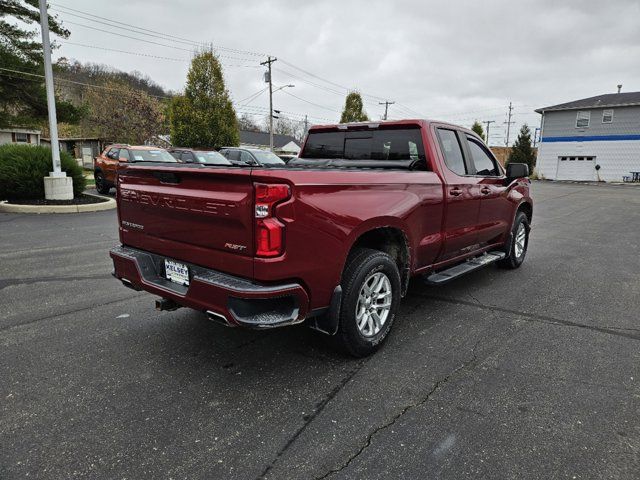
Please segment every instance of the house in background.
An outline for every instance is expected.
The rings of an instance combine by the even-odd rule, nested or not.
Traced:
[[[269,132],[259,132],[244,130],[240,130],[240,147],[249,148],[256,148],[269,149],[270,145]],[[292,136],[279,134],[274,134],[274,152],[277,154],[289,154],[296,155],[300,152],[301,146]]]
[[[40,141],[41,131],[33,129],[17,127],[8,127],[0,130],[0,145],[3,144],[13,143],[24,144],[39,145]]]
[[[92,169],[95,157],[99,155],[106,146],[104,140],[98,137],[67,137],[63,138],[59,138],[59,144],[60,150],[68,153],[85,168]],[[41,144],[50,147],[52,141],[48,138],[41,138]]]
[[[620,93],[620,86],[618,93],[601,95],[537,109],[536,112],[542,114],[541,135],[536,166],[537,173],[542,177],[555,180],[610,181],[623,181],[623,177],[629,177],[633,171],[640,171],[640,92]]]

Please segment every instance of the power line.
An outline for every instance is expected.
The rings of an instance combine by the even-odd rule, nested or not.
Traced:
[[[286,91],[283,91],[283,93],[314,106],[336,113],[340,113],[339,111],[310,101],[305,99]]]
[[[74,84],[84,86],[91,88],[95,88],[102,89],[108,91],[112,91],[120,93],[124,92],[127,90],[103,86],[101,85],[91,84],[70,80],[57,77],[55,81]],[[41,79],[46,77],[43,75],[26,72],[0,67],[0,70],[10,72],[16,74],[39,78]],[[167,96],[155,95],[144,92],[136,89],[136,93],[143,93],[151,97],[160,98],[172,98],[171,96]],[[9,74],[2,74],[9,76],[16,76]],[[16,78],[22,78],[21,76]]]
[[[116,20],[100,16],[84,11],[65,6],[55,2],[52,2],[53,5],[57,5],[57,7],[74,12],[80,13],[91,17],[116,23],[144,31],[162,35],[165,37],[169,37],[174,39],[192,43],[198,45],[202,43],[193,40],[150,29],[145,28],[123,22],[120,20]],[[217,45],[210,45],[214,48],[240,54],[262,57],[267,54],[262,53],[238,49]]]

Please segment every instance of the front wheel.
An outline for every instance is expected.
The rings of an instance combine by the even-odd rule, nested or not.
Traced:
[[[529,236],[530,228],[527,216],[522,212],[518,212],[514,221],[512,229],[512,239],[509,252],[507,252],[507,257],[500,261],[499,265],[504,268],[514,269],[520,267],[524,260],[526,255],[529,241]]]
[[[348,259],[341,283],[343,292],[338,333],[334,338],[340,349],[356,357],[363,357],[371,354],[377,350],[386,338],[392,326],[400,300],[401,292],[400,274],[397,265],[389,255],[377,250],[361,248],[352,253]]]
[[[111,188],[107,182],[102,171],[94,172],[94,176],[96,189],[100,194],[108,194]]]

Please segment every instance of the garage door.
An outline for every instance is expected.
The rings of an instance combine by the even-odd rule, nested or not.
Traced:
[[[583,156],[579,157],[571,156],[558,157],[558,165],[556,179],[559,180],[567,180],[590,181],[596,180],[595,159],[597,158],[591,156],[587,157]]]

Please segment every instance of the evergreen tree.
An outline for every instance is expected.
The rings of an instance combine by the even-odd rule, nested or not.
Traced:
[[[485,137],[484,131],[481,123],[477,120],[472,124],[471,130],[475,132],[485,143],[487,143],[487,139]]]
[[[535,155],[533,151],[531,136],[531,132],[528,126],[525,123],[521,128],[518,136],[512,148],[508,158],[507,163],[526,163],[529,167],[529,171],[533,173],[535,165]]]
[[[359,92],[353,91],[348,94],[345,101],[345,105],[340,118],[340,123],[356,122],[369,121],[369,118],[363,108],[363,101]]]
[[[43,52],[40,37],[38,0],[1,0],[0,5],[0,67],[7,70],[0,71],[0,126],[39,126],[45,122],[48,116],[44,79],[37,76],[43,76]],[[58,100],[56,101],[58,121],[76,123],[82,116],[82,109],[75,108],[71,103]],[[49,25],[51,33],[66,39],[70,33],[58,21],[56,17],[49,16]]]
[[[228,93],[225,87],[221,64],[211,49],[197,54],[192,60],[187,77],[187,83],[184,94],[173,98],[170,110],[170,126],[172,143],[177,146],[196,148],[219,148],[225,146],[239,146],[239,134],[238,121]]]

